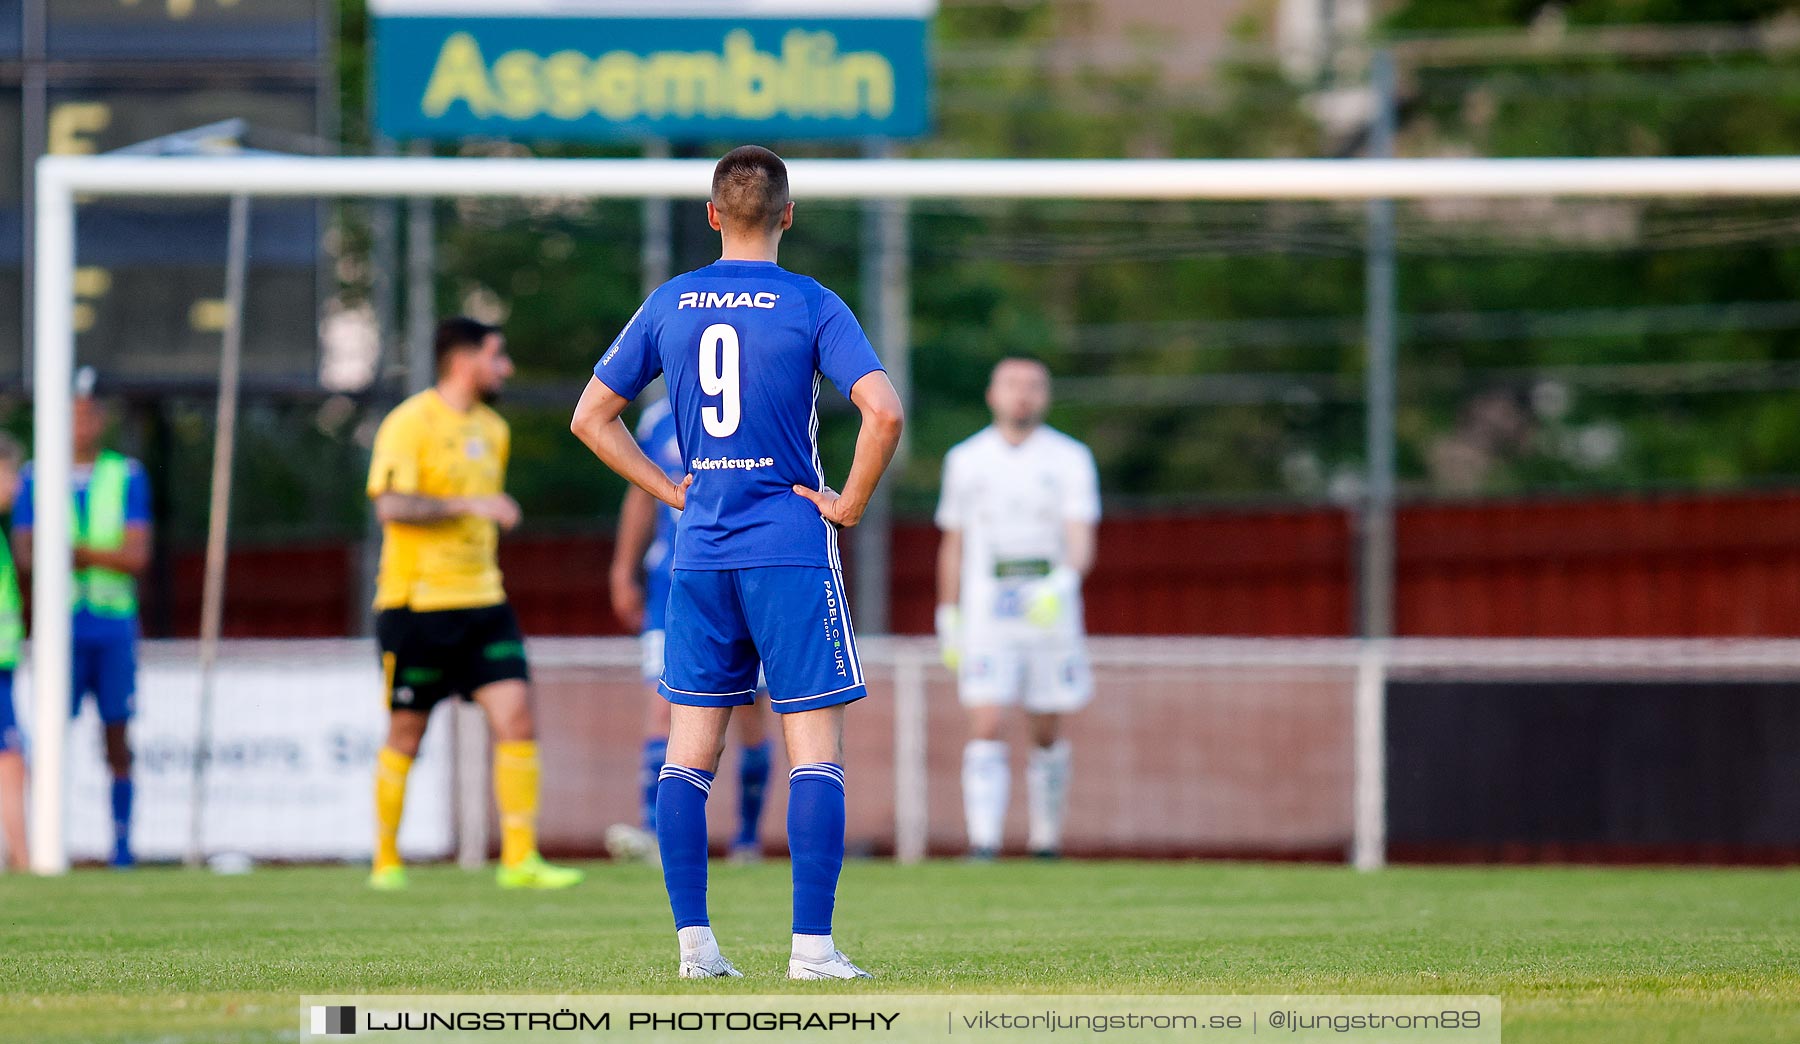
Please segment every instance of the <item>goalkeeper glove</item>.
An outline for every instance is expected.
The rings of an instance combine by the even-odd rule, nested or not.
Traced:
[[[961,614],[957,605],[945,603],[937,605],[935,615],[935,628],[939,645],[940,657],[945,666],[953,671],[958,669],[961,657]]]
[[[1081,580],[1079,574],[1067,566],[1056,567],[1047,577],[1035,584],[1025,612],[1027,621],[1036,627],[1048,629],[1058,624],[1079,593]]]

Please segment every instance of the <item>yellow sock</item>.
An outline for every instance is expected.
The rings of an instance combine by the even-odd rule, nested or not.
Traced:
[[[414,759],[383,745],[377,757],[375,803],[377,826],[376,848],[373,867],[376,871],[402,865],[397,845],[397,836],[402,816],[407,778]]]
[[[536,822],[539,802],[540,768],[538,745],[534,740],[496,743],[494,759],[494,785],[501,826],[501,863],[506,866],[517,866],[537,851]]]

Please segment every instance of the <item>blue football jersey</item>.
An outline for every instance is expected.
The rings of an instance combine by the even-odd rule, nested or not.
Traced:
[[[653,542],[646,550],[642,564],[645,571],[646,608],[644,630],[663,630],[671,579],[674,537],[678,513],[671,507],[659,501],[656,505],[656,524]],[[645,453],[672,481],[679,482],[685,474],[685,465],[679,447],[675,423],[668,401],[666,397],[646,407],[640,417],[635,433],[637,441]]]
[[[676,527],[675,569],[716,570],[779,565],[841,567],[835,528],[792,486],[823,487],[824,475],[818,453],[816,401],[820,374],[847,396],[856,382],[882,366],[854,315],[838,296],[811,278],[788,272],[772,262],[722,261],[673,279],[653,292],[594,368],[595,376],[618,394],[633,400],[659,374],[666,377],[683,463],[695,479]]]

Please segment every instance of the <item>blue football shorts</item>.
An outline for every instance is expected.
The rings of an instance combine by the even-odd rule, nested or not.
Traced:
[[[730,570],[675,570],[665,625],[665,665],[658,691],[667,701],[677,705],[727,707],[752,704],[757,687],[759,666],[765,671],[770,705],[777,713],[792,713],[854,702],[867,694],[840,572],[831,568],[803,566],[770,566]]]
[[[110,725],[122,724],[131,720],[135,713],[137,658],[137,638],[131,634],[116,634],[102,637],[76,637],[73,642],[73,663],[71,716],[78,716],[84,698],[90,693],[94,698],[101,722]]]
[[[14,672],[12,668],[0,669],[0,753],[18,753],[23,751],[23,738],[17,722],[14,704]]]

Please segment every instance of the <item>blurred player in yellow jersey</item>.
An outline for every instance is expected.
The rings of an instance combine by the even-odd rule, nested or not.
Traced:
[[[549,865],[537,854],[536,837],[540,769],[523,638],[503,590],[497,562],[498,533],[518,525],[521,509],[503,490],[511,437],[506,423],[490,406],[513,371],[501,332],[469,318],[442,321],[436,332],[437,385],[400,403],[383,422],[376,438],[367,489],[384,530],[375,604],[378,637],[391,712],[387,741],[378,756],[376,787],[377,840],[370,886],[391,891],[407,883],[397,844],[407,776],[435,704],[449,696],[473,700],[486,712],[494,740],[494,788],[503,833],[498,883],[507,888],[564,888],[581,881],[581,871]]]

